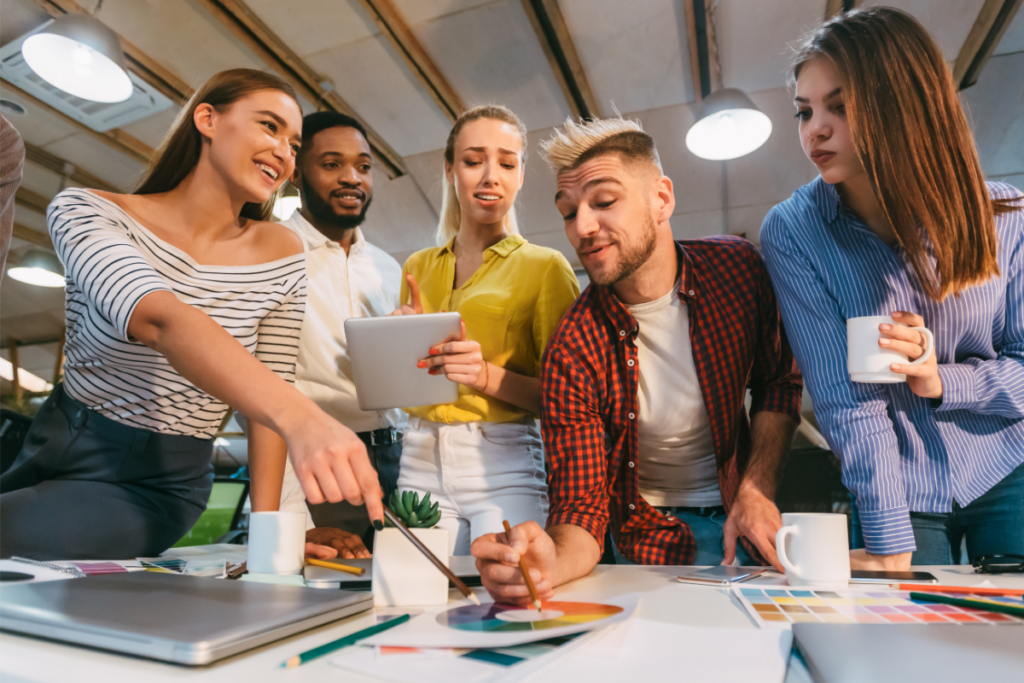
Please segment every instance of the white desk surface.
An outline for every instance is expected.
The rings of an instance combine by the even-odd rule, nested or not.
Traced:
[[[293,670],[279,669],[280,664],[290,657],[374,624],[371,610],[358,615],[243,653],[206,667],[183,667],[7,634],[0,634],[0,679],[5,683],[74,681],[84,683],[138,680],[150,683],[181,681],[228,683],[243,681],[247,683],[313,681],[320,682],[342,678],[348,683],[368,683],[375,680],[331,665],[329,655]],[[633,592],[658,595],[640,600],[639,615],[646,619],[693,626],[755,628],[755,624],[726,590],[678,583],[675,579],[679,568],[659,566],[614,566],[600,565],[588,576],[556,590],[557,599],[600,601],[614,595]],[[976,585],[986,579],[998,587],[1024,589],[1024,575],[977,575],[970,566],[926,567],[913,568],[932,572],[943,585]],[[754,585],[780,582],[782,577],[772,572],[747,584]],[[464,604],[457,591],[452,591],[451,604]],[[807,680],[798,675],[794,678],[792,668],[788,680]]]

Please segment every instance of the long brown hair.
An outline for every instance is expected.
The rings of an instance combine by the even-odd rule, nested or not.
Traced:
[[[853,11],[832,19],[811,34],[797,49],[792,78],[798,78],[801,67],[812,59],[827,58],[837,69],[853,141],[881,207],[908,255],[926,294],[938,301],[999,274],[994,214],[1016,210],[1011,203],[990,200],[972,134],[958,98],[952,74],[938,46],[920,23],[909,14],[893,8],[879,7]],[[934,269],[928,257],[936,259]]]
[[[525,167],[527,152],[527,131],[524,123],[509,109],[503,106],[491,104],[477,106],[466,111],[457,119],[447,139],[444,155],[444,159],[449,165],[454,164],[454,155],[455,143],[463,127],[470,122],[480,119],[491,119],[505,122],[515,127],[522,140],[521,174]],[[457,235],[461,226],[461,209],[454,185],[447,181],[447,175],[442,176],[442,207],[435,239],[438,246],[444,246]],[[519,233],[514,205],[506,215],[505,226],[512,234]]]
[[[283,92],[298,103],[298,98],[293,88],[277,76],[253,69],[238,68],[220,72],[211,77],[189,100],[180,111],[169,132],[154,156],[144,177],[133,193],[139,195],[152,194],[170,191],[179,185],[192,171],[198,163],[202,146],[202,136],[196,127],[193,118],[196,108],[203,103],[209,104],[220,112],[236,101],[258,91],[273,90]],[[270,220],[276,197],[276,192],[265,204],[245,203],[240,217],[263,221]]]

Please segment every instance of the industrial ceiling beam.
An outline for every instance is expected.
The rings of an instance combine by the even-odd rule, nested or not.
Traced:
[[[0,79],[0,88],[12,94],[34,106],[39,107],[76,129],[91,136],[111,148],[144,164],[148,164],[155,150],[146,144],[122,130],[117,128],[102,132],[98,132],[29,94],[4,79]]]
[[[981,72],[1024,0],[986,0],[967,37],[953,65],[954,80],[961,91],[975,84]]]
[[[556,0],[522,0],[522,4],[571,111],[575,118],[589,119],[601,116],[601,111],[590,87],[582,62],[577,53],[571,36]]]
[[[403,175],[407,172],[402,158],[343,100],[334,92],[331,83],[314,71],[274,33],[261,19],[240,0],[195,0],[203,7],[259,58],[319,109],[322,104],[335,111],[346,114],[360,121],[366,129],[368,140],[374,155],[392,178]]]
[[[18,187],[15,196],[15,201],[16,205],[32,210],[45,216],[47,208],[51,200],[48,198],[25,187]]]
[[[453,122],[465,111],[464,103],[431,59],[391,0],[360,0],[361,4],[374,20],[381,32],[403,59],[407,66],[444,114]]]
[[[192,88],[186,83],[123,37],[119,35],[121,44],[129,69],[147,83],[179,105],[183,104],[193,92]],[[66,14],[76,14],[93,15],[74,0],[34,0],[38,4],[54,18],[58,19]]]
[[[76,184],[84,187],[117,193],[124,192],[125,188],[118,188],[89,172],[31,143],[25,142],[26,160],[64,177],[66,177]]]
[[[43,248],[54,251],[54,248],[51,240],[47,234],[30,228],[19,223],[15,222],[13,228],[13,237],[17,238]]]

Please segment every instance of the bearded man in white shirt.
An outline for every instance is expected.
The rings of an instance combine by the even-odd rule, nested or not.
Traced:
[[[401,450],[401,432],[407,420],[401,410],[363,411],[358,405],[343,323],[350,317],[361,318],[387,315],[398,308],[402,266],[392,257],[366,240],[360,228],[372,200],[373,187],[371,150],[361,123],[337,112],[318,112],[304,117],[301,148],[291,182],[300,190],[302,206],[283,224],[296,232],[304,243],[308,281],[307,301],[296,368],[296,387],[331,416],[357,433],[366,445],[386,497],[396,488]],[[334,548],[342,558],[370,557],[364,543],[373,532],[365,507],[342,502],[313,506],[306,542]],[[289,462],[285,473],[281,510],[307,510],[301,488]]]

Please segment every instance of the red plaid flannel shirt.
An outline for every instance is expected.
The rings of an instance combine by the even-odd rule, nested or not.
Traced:
[[[693,534],[685,523],[662,515],[641,497],[638,490],[638,390],[637,322],[608,287],[591,285],[567,312],[547,346],[542,369],[542,422],[549,469],[550,507],[548,525],[574,524],[590,532],[604,550],[605,531],[609,528],[622,555],[639,564],[691,564],[696,550]],[[727,236],[676,242],[681,268],[681,295],[688,307],[692,353],[713,437],[724,509],[730,510],[751,451],[750,428],[744,405],[745,389],[750,386],[753,401],[751,413],[763,410],[786,413],[799,421],[802,381],[783,331],[775,295],[764,263],[753,245],[740,237]],[[760,559],[753,545],[742,539],[747,550]]]

